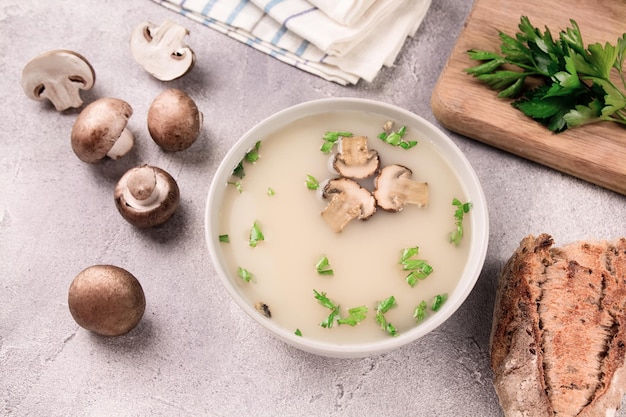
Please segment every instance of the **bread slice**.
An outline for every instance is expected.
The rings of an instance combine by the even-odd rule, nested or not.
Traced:
[[[614,242],[577,242],[555,249],[552,237],[546,233],[536,237],[527,235],[506,264],[499,278],[490,340],[491,364],[494,375],[494,386],[506,417],[569,416],[588,417],[613,416],[620,405],[626,385],[625,357],[626,353],[626,239],[622,238]]]

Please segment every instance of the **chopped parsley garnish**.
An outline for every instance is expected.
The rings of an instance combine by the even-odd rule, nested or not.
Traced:
[[[413,140],[409,141],[405,140],[404,137],[406,134],[406,126],[402,126],[396,131],[392,131],[390,126],[393,125],[388,122],[385,126],[385,130],[377,136],[380,139],[389,144],[393,146],[398,146],[406,150],[416,146],[418,142]]]
[[[257,222],[255,221],[251,229],[249,239],[249,245],[252,247],[256,247],[259,241],[263,241],[264,240],[264,236]]]
[[[308,189],[312,190],[316,190],[318,189],[320,185],[318,180],[313,176],[309,174],[307,174],[307,178],[305,182],[306,185]]]
[[[232,175],[233,175],[241,179],[245,178],[245,174],[244,161],[249,163],[253,163],[257,161],[260,157],[259,150],[261,145],[261,141],[257,141],[254,147],[246,153],[242,159],[234,169]]]
[[[235,186],[236,190],[240,193],[242,193],[243,189],[242,187],[242,183],[239,181],[235,181],[237,182],[229,182],[226,184]]]
[[[358,306],[360,307],[355,307],[348,310],[348,317],[337,319],[337,323],[341,325],[343,324],[347,324],[351,326],[355,326],[357,324],[361,321],[365,319],[368,311],[368,308],[365,306]]]
[[[219,241],[223,243],[230,243],[229,235],[227,234],[223,234],[225,235],[219,235]]]
[[[427,308],[428,308],[427,304],[425,300],[423,300],[415,307],[413,316],[414,316],[416,322],[420,322],[420,321],[424,320],[427,314]]]
[[[416,322],[418,323],[425,319],[428,313],[428,305],[426,301],[422,300],[414,309],[413,317],[414,317]],[[439,294],[434,296],[431,302],[430,309],[434,312],[438,311],[447,299],[447,294]]]
[[[294,333],[296,336],[300,336],[301,338],[302,334],[302,333],[300,329],[298,328],[297,328]]]
[[[245,176],[245,170],[243,166],[243,158],[234,169],[232,174],[237,177],[241,179],[243,179]]]
[[[452,205],[457,206],[454,213],[455,223],[456,229],[449,234],[449,238],[450,242],[458,246],[463,238],[464,232],[463,223],[464,215],[468,213],[472,207],[472,203],[470,202],[463,203],[455,197],[452,202]]]
[[[389,310],[397,305],[397,303],[394,296],[390,296],[390,297],[378,303],[377,307],[376,316],[376,322],[381,328],[385,332],[392,336],[397,336],[397,329],[390,323],[386,320],[385,315]]]
[[[335,322],[335,320],[339,315],[339,306],[334,304],[331,300],[327,297],[325,292],[318,292],[315,290],[313,290],[316,298],[320,304],[330,310],[332,311],[325,320],[320,323],[320,326],[324,328],[332,328]]]
[[[246,282],[250,282],[252,280],[253,276],[253,274],[246,269],[241,267],[239,267],[238,270],[238,276],[243,280]]]
[[[433,299],[431,305],[431,310],[436,311],[434,312],[438,311],[445,302],[447,299],[447,294],[442,294],[440,295],[436,295]]]
[[[339,139],[343,137],[351,137],[354,135],[350,132],[337,132],[329,131],[324,134],[323,137],[324,142],[320,148],[322,152],[327,154],[331,152],[334,146]]]
[[[406,282],[412,287],[416,285],[419,280],[423,280],[433,272],[433,268],[425,260],[415,259],[414,258],[419,252],[419,246],[414,246],[403,250],[399,262],[402,266],[403,270],[410,272],[406,277]]]
[[[334,272],[330,265],[328,258],[325,256],[321,257],[316,264],[316,269],[319,275],[334,275]]]
[[[559,32],[558,37],[553,37],[548,27],[544,32],[533,26],[527,16],[521,16],[517,34],[513,36],[500,32],[500,53],[472,49],[468,51],[469,57],[482,63],[464,70],[498,92],[498,97],[517,99],[511,104],[526,115],[542,124],[552,131],[556,132],[591,123],[610,121],[626,125],[626,79],[623,68],[626,57],[626,33],[619,37],[614,45],[608,42],[604,44],[596,43],[585,46],[579,27],[575,20],[570,19],[571,27]],[[525,80],[529,76],[542,81],[539,85],[529,89]],[[614,69],[622,83],[614,83],[610,76]],[[515,66],[519,71],[501,67],[505,65]]]
[[[267,191],[267,195],[270,196],[270,197],[275,195],[275,191],[270,187],[268,187]]]
[[[245,154],[244,158],[247,162],[252,163],[256,162],[260,158],[259,151],[261,145],[261,141],[257,141],[255,144],[254,148],[253,148]]]
[[[327,297],[325,292],[319,292],[313,289],[315,297],[321,305],[332,311],[327,318],[319,324],[320,326],[326,328],[332,328],[335,322],[339,325],[348,324],[346,325],[354,326],[364,319],[367,315],[368,307],[364,306],[355,307],[348,310],[348,316],[344,318],[340,318],[340,306],[336,304]]]

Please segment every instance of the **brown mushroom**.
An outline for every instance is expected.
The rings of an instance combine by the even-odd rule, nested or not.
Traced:
[[[75,52],[67,50],[52,50],[37,56],[27,63],[22,72],[22,86],[25,93],[31,99],[40,101],[47,99],[52,103],[57,111],[80,107],[84,103],[79,95],[80,90],[88,90],[92,88],[95,82],[95,73],[93,68],[83,56]]]
[[[331,199],[328,205],[322,212],[322,217],[331,227],[336,233],[341,232],[346,225],[353,219],[365,220],[372,216],[376,210],[376,203],[374,198],[370,192],[355,181],[344,177],[340,177],[329,181],[324,187],[322,197]]]
[[[164,91],[155,98],[149,109],[147,119],[148,129],[152,138],[163,150],[176,152],[184,150],[191,146],[197,139],[201,130],[203,121],[203,116],[190,96],[181,90],[175,89],[169,89]]]
[[[385,210],[396,212],[402,210],[405,204],[413,204],[422,207],[426,206],[428,202],[428,184],[424,182],[419,182],[411,179],[412,171],[408,168],[402,165],[395,164],[384,167],[376,177],[374,181],[375,189],[373,193],[378,206]]]
[[[380,165],[380,159],[377,151],[368,149],[367,137],[361,136],[356,137],[342,137],[339,152],[335,156],[333,167],[338,173],[345,177],[356,179],[364,179],[376,173]]]
[[[88,163],[95,163],[106,157],[117,159],[129,152],[134,145],[134,137],[126,127],[129,119],[133,112],[132,107],[125,101],[115,98],[101,98],[86,106],[81,112],[75,121],[71,133],[71,141],[72,149],[79,159]]]
[[[173,177],[162,169],[148,165],[144,165],[130,169],[122,176],[116,185],[114,192],[114,198],[117,209],[124,219],[138,228],[146,228],[161,225],[170,219],[174,214],[179,204],[180,198],[179,188]]]
[[[127,333],[139,323],[144,314],[146,303],[144,292],[138,280],[131,273],[124,269],[113,265],[94,265],[83,270],[75,277],[70,286],[68,296],[68,305],[72,316],[77,323],[84,328],[105,336],[119,336]]]

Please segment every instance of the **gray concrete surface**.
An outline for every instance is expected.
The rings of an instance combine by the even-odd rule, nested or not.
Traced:
[[[472,6],[472,0],[435,0],[417,36],[406,44],[394,68],[385,69],[373,83],[343,88],[288,66],[235,41],[181,17],[148,0],[121,1],[3,0],[0,4],[0,109],[0,376],[0,415],[22,416],[501,416],[488,365],[488,339],[497,273],[523,236],[547,231],[560,243],[591,237],[613,238],[626,234],[626,201],[625,197],[451,133],[451,137],[465,153],[483,183],[491,215],[490,245],[484,269],[473,292],[458,313],[435,332],[397,351],[374,357],[350,360],[330,359],[300,352],[272,338],[237,308],[217,279],[207,253],[203,232],[203,213],[210,180],[224,154],[239,136],[264,118],[285,107],[311,99],[341,96],[372,98],[404,107],[437,124],[429,106],[430,94]],[[97,71],[96,88],[82,95],[86,102],[102,96],[122,97],[133,105],[135,112],[129,125],[137,137],[137,148],[122,160],[87,166],[73,155],[68,136],[77,111],[58,113],[49,105],[27,99],[20,87],[21,70],[29,59],[42,52],[60,47],[84,53]],[[117,338],[101,338],[77,326],[67,308],[67,291],[72,278],[82,269],[95,263],[113,263],[128,269],[141,280],[148,302],[144,320],[130,334]],[[112,189],[119,176],[129,168],[145,162],[162,167],[178,179],[183,204],[171,222],[161,228],[140,231],[126,224],[113,207]],[[166,84],[149,77],[132,59],[126,43],[132,26],[143,20],[159,21],[175,19],[191,29],[189,42],[197,54],[196,67],[185,78]],[[150,141],[144,122],[149,103],[167,85],[190,92],[206,116],[203,136],[189,151],[176,154],[162,152]]]

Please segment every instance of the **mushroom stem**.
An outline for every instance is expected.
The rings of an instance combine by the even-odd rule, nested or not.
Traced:
[[[126,204],[138,210],[150,210],[158,207],[168,194],[166,181],[160,176],[156,175],[156,172],[150,166],[144,165],[131,173],[127,180],[127,187],[123,193]]]
[[[119,138],[113,145],[111,149],[107,152],[106,156],[114,160],[118,159],[125,155],[133,148],[134,144],[134,138],[132,133],[126,128],[124,128],[121,133]]]

